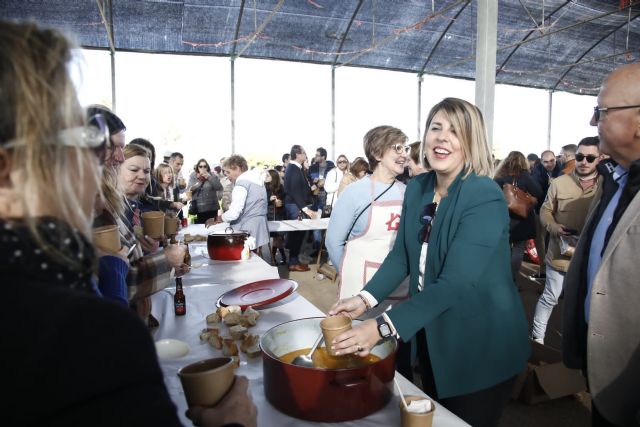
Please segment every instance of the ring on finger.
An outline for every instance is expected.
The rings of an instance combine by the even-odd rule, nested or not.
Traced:
[[[358,344],[356,350],[358,351],[356,352],[361,352],[365,349],[363,347]]]

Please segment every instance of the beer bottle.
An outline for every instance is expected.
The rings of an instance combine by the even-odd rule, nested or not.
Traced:
[[[190,268],[191,264],[191,256],[189,251],[189,247],[187,243],[185,243],[185,247],[186,249],[184,258],[183,263],[189,266]]]
[[[181,316],[186,314],[186,300],[184,292],[183,293],[182,278],[177,276],[176,281],[176,289],[174,297],[174,307],[176,316]]]

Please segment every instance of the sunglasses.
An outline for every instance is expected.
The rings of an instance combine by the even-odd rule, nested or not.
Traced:
[[[207,165],[198,165],[198,168],[201,169],[206,169],[207,167]]]
[[[419,232],[419,241],[422,243],[428,243],[432,227],[433,220],[434,220],[438,204],[435,201],[424,206],[422,214],[420,217],[420,221],[423,226]]]
[[[344,164],[349,163],[345,160],[340,160],[336,163],[340,164]]]
[[[591,155],[586,155],[579,153],[578,152],[575,156],[575,158],[577,162],[581,162],[586,159],[588,163],[593,163],[598,157],[599,156]]]
[[[640,105],[632,105],[628,106],[606,107],[597,107],[599,106],[594,107],[594,118],[596,123],[599,122],[601,115],[602,112],[606,112],[612,110],[626,109],[633,108],[640,108]]]
[[[396,154],[407,154],[410,152],[411,148],[410,146],[402,144],[395,144],[390,147],[395,151]]]
[[[70,128],[59,131],[57,135],[57,142],[63,146],[88,149],[92,151],[101,166],[105,164],[107,149],[107,143],[109,140],[109,132],[105,121],[102,115],[98,114],[90,118],[87,125]],[[3,148],[11,148],[24,146],[25,142],[15,140],[2,145]]]

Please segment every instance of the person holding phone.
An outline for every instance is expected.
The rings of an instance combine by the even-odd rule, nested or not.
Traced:
[[[568,270],[575,245],[577,236],[584,226],[590,204],[596,193],[601,181],[597,168],[600,158],[599,141],[598,137],[588,137],[579,142],[575,158],[575,167],[572,172],[552,180],[545,200],[540,211],[541,222],[549,233],[550,237],[545,259],[546,271],[545,288],[536,305],[531,334],[531,339],[544,345],[548,321],[562,291],[565,274]]]

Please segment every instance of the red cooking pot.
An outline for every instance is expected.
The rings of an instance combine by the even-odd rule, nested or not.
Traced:
[[[339,369],[323,369],[302,367],[280,361],[279,357],[296,350],[310,347],[321,332],[320,321],[324,318],[307,318],[290,321],[273,327],[261,337],[260,344],[262,350],[264,389],[267,400],[276,408],[286,414],[300,419],[323,422],[338,422],[363,418],[384,407],[392,397],[392,383],[395,372],[395,357],[397,346],[396,338],[388,338],[382,341],[372,349],[372,353],[381,358],[378,362],[363,367]]]
[[[209,257],[214,260],[230,261],[241,260],[245,241],[250,234],[245,231],[234,232],[234,230],[228,226],[224,233],[218,234],[209,234],[207,238],[207,248]]]

